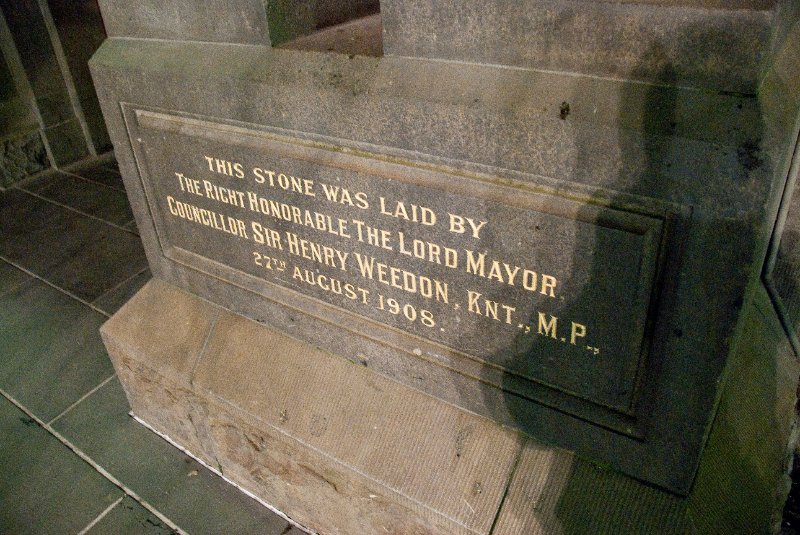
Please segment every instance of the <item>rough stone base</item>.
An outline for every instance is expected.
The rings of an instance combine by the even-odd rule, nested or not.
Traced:
[[[45,148],[38,129],[15,136],[11,136],[0,140],[0,190],[8,187],[28,176],[48,168],[49,164]]]
[[[790,354],[758,355],[765,380],[753,379],[744,395],[754,402],[741,419],[735,397],[743,388],[727,389],[692,495],[683,499],[580,459],[566,451],[542,445],[516,432],[383,377],[369,369],[320,350],[210,304],[155,279],[103,326],[102,335],[135,414],[234,482],[314,531],[334,534],[460,534],[769,532],[785,496],[785,459],[789,445],[798,366]],[[753,378],[752,360],[745,355],[758,353],[757,340],[747,336],[729,382],[740,372]],[[753,305],[754,328],[773,336],[758,323],[762,310]],[[770,397],[760,397],[762,386],[770,388]],[[764,427],[772,430],[765,441]]]

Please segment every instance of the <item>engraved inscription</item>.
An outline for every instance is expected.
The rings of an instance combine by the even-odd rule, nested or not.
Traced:
[[[646,322],[657,265],[657,250],[663,226],[659,219],[499,186],[454,187],[471,181],[441,173],[432,180],[416,168],[316,147],[285,149],[292,141],[225,143],[219,135],[188,135],[157,114],[140,113],[140,144],[147,163],[150,208],[158,221],[162,246],[180,248],[269,283],[292,289],[353,313],[427,339],[535,382],[623,412],[630,411],[646,340]]]

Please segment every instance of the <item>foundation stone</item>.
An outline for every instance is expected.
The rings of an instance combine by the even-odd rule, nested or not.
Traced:
[[[518,11],[495,1],[442,6],[418,0],[371,3],[304,3],[304,10],[242,0],[238,9],[218,7],[222,21],[249,21],[205,27],[192,7],[174,1],[173,18],[157,16],[159,7],[100,1],[110,36],[91,61],[93,76],[155,279],[104,326],[103,336],[136,415],[236,483],[310,528],[323,533],[546,533],[767,531],[773,528],[787,489],[798,367],[793,347],[770,292],[766,260],[780,241],[781,199],[793,182],[800,88],[795,81],[798,9],[794,2],[526,2]]]

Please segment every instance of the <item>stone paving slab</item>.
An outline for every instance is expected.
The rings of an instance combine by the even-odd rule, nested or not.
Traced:
[[[91,303],[111,316],[120,308],[145,284],[152,278],[151,270],[147,269],[123,282],[117,287],[110,290]]]
[[[54,424],[55,429],[145,500],[187,532],[193,534],[214,534],[225,533],[279,535],[288,527],[288,523],[217,476],[130,417],[128,404],[119,382],[114,379]]]
[[[114,372],[102,343],[98,330],[105,317],[40,280],[30,277],[28,281],[4,293],[0,292],[0,386],[45,422],[54,418]]]
[[[18,187],[37,195],[116,225],[122,226],[134,220],[127,197],[124,191],[66,173],[54,171],[55,172],[43,174],[30,181],[23,182]]]
[[[0,257],[28,270],[81,299],[91,301],[133,275],[142,271],[147,265],[140,239],[133,233],[120,229],[33,196],[20,190],[12,189],[0,196]]]
[[[84,186],[83,192],[70,192],[68,198],[44,200],[16,188],[0,193],[0,391],[0,533],[80,533],[127,535],[173,533],[174,524],[190,533],[302,533],[128,417],[129,406],[117,381],[108,382],[114,374],[98,333],[106,314],[112,314],[150,278],[138,236],[53,203],[62,201],[78,211],[93,191],[117,196],[127,204],[116,162],[106,156],[70,168],[76,175],[57,176],[67,182]],[[123,487],[146,498],[157,514],[123,493]],[[45,194],[57,184],[56,179],[42,180]],[[58,430],[37,424],[36,417],[45,424],[55,417]],[[10,402],[9,397],[35,415],[32,419]],[[136,231],[132,220],[126,224]]]
[[[122,491],[77,457],[71,451],[5,398],[0,397],[0,505],[0,533],[77,533],[122,495]]]
[[[115,506],[86,532],[87,535],[164,535],[173,534],[174,531],[137,502],[129,497],[125,497],[122,501]]]

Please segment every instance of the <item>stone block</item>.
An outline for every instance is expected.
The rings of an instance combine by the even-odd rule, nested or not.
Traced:
[[[45,148],[38,130],[33,130],[23,134],[4,138],[0,147],[0,188],[10,186],[28,176],[44,170],[49,166]]]
[[[323,532],[378,533],[385,527],[397,533],[489,533],[514,468],[521,442],[519,435],[492,422],[377,375],[342,358],[318,350],[247,319],[217,309],[161,281],[151,281],[102,328],[103,337],[132,406],[133,413],[244,488],[308,526]]]
[[[492,535],[580,533],[653,533],[678,535],[692,532],[686,516],[685,500],[649,487],[639,482],[596,466],[567,452],[529,442],[524,447],[495,528]]]
[[[685,85],[744,93],[755,93],[762,63],[769,51],[774,2],[673,1],[629,2],[528,0],[519,2],[469,0],[443,6],[426,0],[386,0],[381,4],[384,23],[384,48],[387,55],[421,57],[555,71],[566,71],[596,76],[640,80],[649,82]]]
[[[770,194],[771,157],[780,149],[766,141],[766,117],[753,97],[567,75],[393,57],[374,58],[277,49],[111,40],[92,60],[110,128],[122,141],[117,154],[153,273],[216,303],[355,361],[367,354],[375,371],[555,444],[576,450],[679,492],[688,491],[737,316],[765,230],[757,221]],[[391,286],[389,267],[400,277],[449,283],[447,292],[434,299]],[[306,245],[348,254],[346,269],[314,261],[311,252],[289,251],[287,232]],[[366,195],[368,209],[327,201],[322,184]],[[398,247],[401,232],[408,255],[358,237],[356,221],[387,232],[387,247]],[[447,230],[450,214],[484,224],[483,240]],[[349,239],[304,224],[306,210],[314,226],[314,212],[344,222]],[[314,271],[352,286],[353,299],[342,298],[314,283]],[[359,272],[356,253],[385,267],[387,284]],[[287,176],[308,180],[314,197],[291,191]],[[277,231],[285,243],[273,247],[264,239],[266,229]],[[420,223],[421,206],[438,215],[433,226]],[[537,273],[537,292],[524,289],[521,277]],[[458,268],[447,267],[446,251],[456,251]],[[514,286],[505,283],[503,262],[516,277]],[[552,317],[561,318],[560,334],[553,336]],[[211,212],[226,223],[202,224]],[[697,353],[708,355],[701,370],[695,369]],[[289,215],[271,215],[270,200]],[[400,200],[409,220],[399,218],[396,201]],[[198,182],[191,192],[179,175]],[[191,222],[187,210],[206,210]],[[302,215],[299,226],[292,218],[292,206]],[[268,184],[266,171],[274,172],[274,188]],[[429,251],[411,251],[415,240]],[[365,305],[357,287],[371,294]],[[197,73],[208,68],[216,74],[210,78]],[[482,277],[476,263],[485,254]],[[191,100],[179,88],[192,87]]]
[[[357,19],[379,11],[379,0],[268,0],[267,7],[267,16],[269,23],[271,41],[274,46],[303,35],[307,35],[324,28],[344,23],[353,19]]]
[[[191,389],[191,376],[218,313],[213,307],[155,279],[149,283],[110,320],[101,329],[103,340],[131,405],[133,413],[146,421],[155,429],[171,437],[209,465],[215,468],[214,455],[207,437],[205,412],[202,404],[196,401]]]
[[[313,449],[325,453],[349,469],[380,483],[412,504],[423,504],[475,533],[488,533],[511,471],[519,445],[517,434],[499,428],[487,420],[465,412],[396,383],[376,377],[374,373],[345,359],[322,352],[237,316],[229,315],[219,320],[195,375],[195,387],[239,408],[263,426],[268,425]]]
[[[42,130],[42,135],[47,141],[47,145],[55,167],[62,167],[89,156],[89,151],[84,133],[78,120],[74,118],[56,125],[47,127]]]
[[[269,35],[264,0],[236,0],[234,4],[226,0],[215,0],[201,4],[186,2],[179,0],[147,0],[136,2],[128,2],[124,0],[100,0],[99,2],[106,31],[110,37],[128,37],[236,43],[243,44],[269,44]]]
[[[321,0],[237,0],[233,5],[230,1],[216,0],[201,5],[179,0],[158,1],[148,0],[132,3],[121,0],[99,0],[108,36],[247,44],[268,46],[280,43],[325,27],[342,23],[378,10],[378,0],[347,0],[343,1]]]

